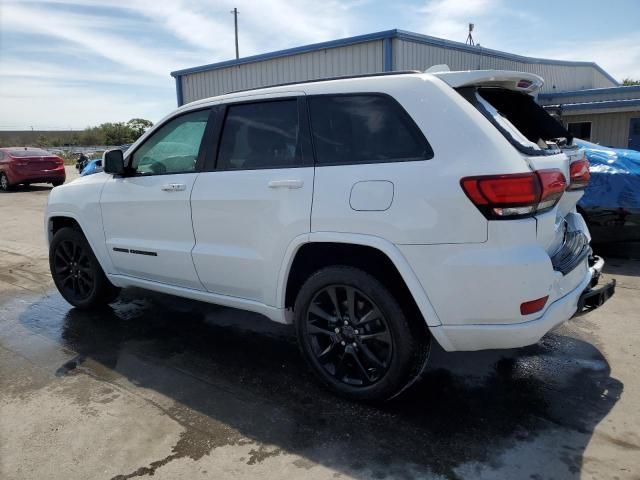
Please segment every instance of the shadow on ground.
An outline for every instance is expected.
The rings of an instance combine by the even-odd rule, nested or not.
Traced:
[[[7,194],[32,191],[36,192],[45,191],[50,191],[54,187],[49,184],[35,184],[25,185],[19,184],[21,185],[15,185],[11,187],[11,189],[5,192],[0,192]]]
[[[581,432],[559,450],[546,453],[561,459],[567,469],[561,478],[578,478],[585,448],[594,428],[619,399],[624,385],[610,376],[610,368],[600,352],[588,342],[553,333],[534,346],[518,350],[447,354],[437,347],[433,348],[431,365],[422,381],[401,399],[379,407],[346,402],[323,391],[303,364],[290,328],[252,314],[137,290],[127,290],[111,310],[88,313],[69,308],[57,293],[31,305],[19,318],[22,324],[77,353],[75,359],[58,367],[57,376],[86,373],[110,383],[124,378],[137,386],[155,390],[175,400],[175,406],[167,412],[187,429],[175,447],[172,456],[114,478],[151,474],[160,466],[178,457],[200,458],[219,446],[251,441],[257,445],[246,463],[252,464],[285,451],[302,455],[301,470],[319,463],[357,477],[412,478],[417,470],[456,479],[455,467],[472,460],[499,468],[499,454],[519,443],[532,442],[541,432],[558,428]],[[535,460],[543,465],[552,460],[542,457]]]

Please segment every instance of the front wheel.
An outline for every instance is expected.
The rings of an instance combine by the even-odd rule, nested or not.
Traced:
[[[89,309],[103,306],[111,302],[117,297],[119,290],[109,282],[83,234],[79,230],[72,228],[61,228],[54,236],[50,246],[49,257],[50,269],[55,285],[63,297],[72,305],[80,309]]]
[[[297,336],[303,355],[319,379],[335,393],[354,400],[373,401],[387,400],[399,394],[419,376],[427,360],[429,348],[429,336],[421,319],[409,319],[397,300],[386,287],[365,271],[345,266],[333,266],[318,271],[307,280],[299,292],[295,304],[295,319]]]
[[[0,191],[1,191],[5,192],[10,190],[11,188],[7,175],[3,172],[1,173],[0,174]]]

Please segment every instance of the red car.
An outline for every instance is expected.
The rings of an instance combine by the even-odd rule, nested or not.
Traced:
[[[61,158],[45,150],[29,147],[10,147],[8,148],[0,148],[0,190],[5,191],[9,190],[13,186],[18,184],[45,183],[50,183],[54,186],[62,185],[65,181],[66,177],[64,163]]]

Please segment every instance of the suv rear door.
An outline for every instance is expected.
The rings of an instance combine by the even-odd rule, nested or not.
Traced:
[[[576,211],[576,205],[583,193],[581,188],[576,189],[571,184],[571,163],[584,160],[584,151],[572,145],[572,137],[560,123],[555,120],[537,104],[532,96],[543,84],[543,80],[536,75],[519,72],[501,71],[475,71],[471,72],[446,72],[434,74],[453,87],[480,111],[523,156],[523,172],[528,168],[534,171],[557,170],[562,171],[568,187],[555,207],[545,212],[535,215],[537,226],[537,241],[548,253],[556,270],[566,275],[589,254],[589,233],[583,219]],[[574,285],[570,283],[562,286],[566,292]],[[576,273],[574,284],[582,277]]]
[[[304,94],[299,92],[290,92],[286,96],[262,95],[248,96],[219,106],[214,137],[211,142],[206,171],[198,176],[191,199],[194,231],[197,242],[192,255],[200,279],[209,292],[251,300],[275,306],[278,276],[287,248],[295,238],[309,233],[314,171]]]

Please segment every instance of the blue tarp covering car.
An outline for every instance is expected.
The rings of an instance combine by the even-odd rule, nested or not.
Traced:
[[[590,182],[578,206],[588,223],[594,242],[640,241],[640,152],[634,150],[611,148],[576,139],[574,142],[583,149],[590,164]]]
[[[80,173],[80,177],[81,176],[91,175],[103,171],[102,163],[102,159],[93,159],[95,160],[90,160]]]

